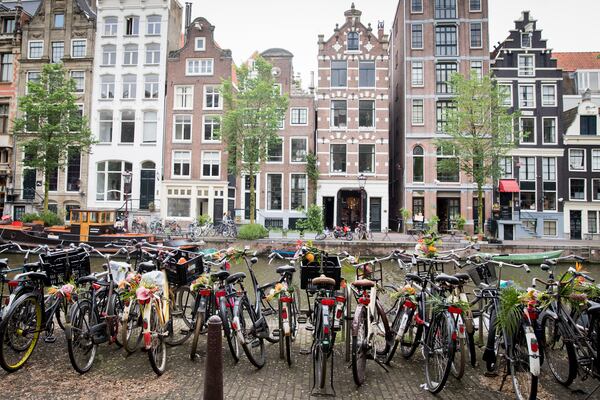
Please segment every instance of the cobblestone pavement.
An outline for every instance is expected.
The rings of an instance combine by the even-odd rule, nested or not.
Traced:
[[[33,356],[22,370],[12,374],[0,373],[0,399],[182,399],[201,398],[204,388],[204,353],[196,363],[189,360],[189,341],[176,348],[169,348],[167,371],[162,377],[156,377],[149,364],[146,354],[140,352],[126,357],[124,351],[113,346],[101,345],[94,365],[90,372],[80,377],[70,366],[63,333],[57,332],[58,341],[50,345],[40,340]],[[502,378],[490,378],[483,375],[482,368],[473,369],[467,365],[467,372],[460,382],[450,377],[445,390],[436,396],[430,395],[420,387],[424,380],[423,358],[417,353],[414,360],[404,361],[398,355],[387,372],[373,362],[369,362],[366,383],[359,389],[354,385],[351,371],[344,360],[343,345],[338,341],[335,357],[334,380],[337,398],[344,399],[463,399],[466,395],[473,399],[512,399],[510,378],[505,384],[503,392],[498,392]],[[311,356],[299,353],[310,348],[311,334],[302,327],[299,339],[294,345],[294,366],[288,367],[286,361],[278,359],[278,345],[267,344],[267,363],[263,369],[257,371],[243,355],[240,362],[235,366],[224,341],[224,390],[226,399],[309,399],[312,375]],[[573,392],[555,383],[547,371],[543,373],[539,399],[584,399],[588,394]],[[589,393],[596,383],[588,381],[582,382],[578,380],[572,385]],[[206,342],[201,339],[202,353]]]

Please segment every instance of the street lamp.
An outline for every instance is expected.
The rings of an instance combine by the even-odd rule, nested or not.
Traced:
[[[129,211],[128,207],[130,187],[132,179],[132,174],[131,172],[126,170],[126,171],[122,173],[123,180],[124,184],[123,191],[125,203],[125,216],[124,227],[126,231],[128,231],[128,227]]]
[[[360,191],[360,200],[361,198],[360,205],[360,222],[365,223],[364,216],[364,206],[363,199],[364,189],[366,184],[367,178],[362,172],[358,177],[358,183]]]

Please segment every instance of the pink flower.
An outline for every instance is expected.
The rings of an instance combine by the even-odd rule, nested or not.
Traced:
[[[150,299],[152,295],[152,292],[148,289],[142,286],[136,290],[136,296],[139,301],[145,301]]]

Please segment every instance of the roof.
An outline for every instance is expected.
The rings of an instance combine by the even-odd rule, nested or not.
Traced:
[[[76,0],[76,2],[81,11],[84,13],[88,20],[95,20],[96,18],[96,14],[94,10],[91,7],[88,1],[89,0]]]
[[[41,0],[23,0],[20,2],[24,12],[31,16],[35,14],[41,4]],[[19,3],[18,1],[3,1],[1,5],[7,9],[14,10]]]
[[[600,52],[553,52],[553,56],[557,61],[558,68],[562,69],[564,71],[574,71],[584,69],[600,69]]]
[[[293,54],[287,50],[282,48],[271,48],[264,51],[260,54],[263,57],[293,57]]]
[[[562,115],[565,131],[572,125],[576,118],[578,114],[578,107],[574,107],[574,108],[564,111]]]

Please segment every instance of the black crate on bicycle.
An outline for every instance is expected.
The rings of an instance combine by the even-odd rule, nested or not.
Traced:
[[[76,280],[91,273],[89,254],[82,248],[75,248],[64,250],[54,251],[47,254],[41,254],[40,258],[42,265],[42,269],[47,275],[52,285],[60,285],[71,280]]]
[[[187,285],[203,273],[204,269],[203,264],[203,259],[202,255],[178,250],[174,257],[170,257],[165,266],[165,269],[169,283],[178,286]],[[186,261],[180,263],[181,259],[185,259]]]
[[[312,279],[319,277],[322,274],[330,278],[335,279],[336,283],[335,290],[340,289],[341,281],[341,266],[339,257],[335,256],[320,254],[322,255],[316,255],[314,260],[310,262],[304,257],[302,258],[300,271],[301,285],[301,289],[312,289],[313,287],[311,284]]]
[[[468,268],[467,271],[473,283],[477,286],[482,283],[491,284],[497,282],[497,278],[496,269],[494,265],[488,264],[482,264],[480,265],[475,265]]]

